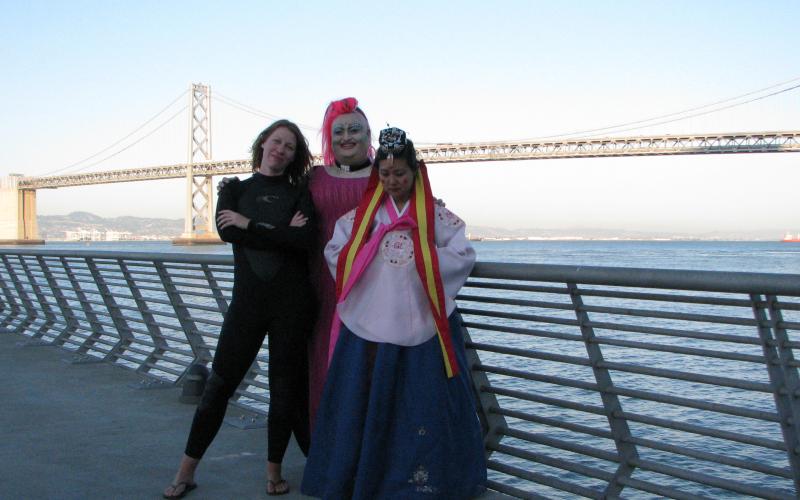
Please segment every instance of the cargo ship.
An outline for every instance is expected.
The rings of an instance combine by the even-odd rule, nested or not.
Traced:
[[[800,233],[798,233],[794,235],[790,233],[786,233],[782,241],[785,242],[800,242]]]

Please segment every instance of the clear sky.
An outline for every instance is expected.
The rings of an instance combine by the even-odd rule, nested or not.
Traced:
[[[377,131],[387,122],[405,129],[416,142],[455,142],[536,138],[642,120],[716,102],[792,80],[774,92],[800,83],[799,1],[671,1],[325,2],[81,1],[60,2],[0,0],[0,91],[3,107],[0,123],[0,174],[42,175],[180,163],[187,160],[188,118],[185,95],[146,127],[107,151],[71,168],[131,133],[197,82],[211,84],[213,159],[245,159],[252,139],[271,119],[230,106],[232,100],[272,115],[304,123],[313,151],[319,151],[318,127],[330,99],[357,96]],[[431,165],[434,192],[470,224],[512,228],[610,228],[669,231],[766,230],[800,232],[800,154],[741,155],[555,160]],[[62,214],[81,209],[103,216],[131,215],[177,218],[184,216],[185,180],[174,180],[43,190],[36,195],[40,214]],[[800,130],[800,88],[722,111],[618,135],[789,130]],[[126,147],[125,151],[95,165],[90,165]]]

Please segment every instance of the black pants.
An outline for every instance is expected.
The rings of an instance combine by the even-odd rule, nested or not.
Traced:
[[[233,298],[225,316],[209,379],[195,414],[185,452],[190,457],[200,459],[216,435],[223,421],[228,402],[251,366],[266,336],[268,340],[268,370],[270,401],[267,423],[268,443],[268,458],[270,462],[281,463],[292,433],[303,453],[307,454],[310,438],[308,411],[308,371],[307,340],[314,323],[314,306],[311,289],[305,276],[297,276],[284,268],[267,284],[252,275],[236,276]]]

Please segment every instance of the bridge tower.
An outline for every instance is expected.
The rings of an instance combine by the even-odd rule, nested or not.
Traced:
[[[44,240],[39,238],[36,214],[36,189],[20,189],[18,183],[22,174],[12,174],[7,177],[0,178],[0,218],[0,244],[43,244]]]
[[[195,175],[193,166],[196,161],[210,161],[212,156],[210,119],[211,115],[210,100],[210,86],[199,83],[191,85],[189,100],[189,138],[186,180],[187,192],[184,233],[178,238],[174,239],[172,243],[185,245],[198,244],[222,243],[215,232],[213,197],[214,190],[211,175]]]

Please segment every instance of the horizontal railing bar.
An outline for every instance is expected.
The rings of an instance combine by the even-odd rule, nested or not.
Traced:
[[[553,418],[534,415],[520,411],[493,407],[493,413],[517,419],[563,429],[571,431],[576,433],[590,435],[597,437],[608,439],[613,439],[613,435],[609,430],[599,429],[592,427],[558,420]]]
[[[185,367],[191,365],[194,361],[194,357],[191,351],[178,350],[174,350],[170,349],[162,353],[153,353],[152,356],[156,359]],[[182,360],[172,356],[174,354],[179,354],[189,358],[192,360]]]
[[[545,454],[522,449],[515,447],[499,443],[486,445],[488,449],[494,451],[507,455],[543,464],[551,467],[569,471],[589,477],[606,481],[611,481],[615,478],[613,473],[597,468],[591,467],[572,461],[557,458]]]
[[[786,451],[786,447],[785,443],[781,441],[759,438],[735,432],[718,429],[714,429],[693,424],[644,415],[631,412],[615,410],[613,414],[614,417],[662,428],[672,429],[715,438],[781,451]]]
[[[138,347],[132,343],[125,346],[122,353],[132,352],[146,357],[151,355],[152,351],[144,349]],[[138,340],[135,344],[139,344]]]
[[[750,301],[746,299],[740,299],[709,296],[698,296],[678,294],[672,294],[645,292],[633,292],[580,288],[580,295],[584,297],[591,296],[613,298],[681,303],[694,304],[740,307],[751,307]]]
[[[512,355],[532,359],[539,359],[570,364],[581,366],[591,366],[591,361],[585,358],[560,354],[552,353],[545,351],[534,351],[529,349],[509,347],[495,345],[472,341],[471,346],[477,350],[501,354]]]
[[[510,485],[489,479],[487,482],[487,487],[493,490],[512,497],[529,500],[551,500],[546,497],[526,491]],[[493,468],[493,461],[489,461],[488,466],[489,470],[498,470]]]
[[[220,313],[219,308],[215,306],[208,306],[204,305],[185,302],[181,301],[178,305],[186,308],[192,310],[197,310],[202,311]]]
[[[606,392],[620,396],[629,397],[686,407],[748,418],[773,422],[780,422],[780,418],[777,413],[764,411],[705,401],[701,401],[677,396],[654,393],[647,391],[626,388],[618,386],[614,386],[607,389]]]
[[[140,262],[148,265],[152,262],[169,263],[208,264],[233,266],[233,254],[192,254],[170,253],[130,252],[74,250],[69,250],[69,259],[81,259],[90,258],[114,261],[122,260]],[[0,249],[0,255],[46,256],[59,257],[64,256],[64,250],[50,249],[23,249]]]
[[[514,291],[523,291],[543,293],[562,294],[569,294],[569,289],[565,286],[552,286],[530,285],[513,283],[499,282],[488,282],[476,280],[471,276],[467,281],[464,286],[470,288],[479,288],[503,290]]]
[[[612,386],[603,391],[611,394],[653,401],[738,416],[773,422],[780,422],[778,414],[759,410],[755,410],[717,403],[696,400],[662,394],[657,394],[646,391],[631,389],[618,386]],[[472,367],[476,371],[480,371],[558,385],[596,392],[601,392],[596,384],[553,376],[536,374],[479,363]],[[588,412],[593,410],[583,409]]]
[[[238,390],[234,393],[240,397],[244,397],[258,401],[262,403],[269,404],[270,400],[269,397],[262,394],[249,392],[242,390]],[[245,408],[249,408],[246,405]]]
[[[768,383],[762,383],[754,382],[738,379],[687,372],[681,372],[674,370],[664,369],[618,362],[604,361],[599,361],[596,367],[616,371],[679,380],[702,383],[712,385],[755,391],[771,393],[772,389]]]
[[[124,280],[123,284],[131,283],[132,285],[135,284],[135,288],[142,290],[153,291],[162,293],[166,293],[165,292],[162,281],[159,279],[148,279],[138,278],[129,282],[128,280]],[[148,284],[162,285],[160,286],[148,286]]]
[[[182,290],[178,293],[183,296],[184,295],[194,296],[206,298],[210,299],[214,299],[218,298],[213,294],[193,291],[192,291]],[[212,287],[207,287],[212,290],[216,290],[224,292],[224,291],[231,290],[230,288]],[[228,297],[228,302],[230,299]]]
[[[532,381],[550,383],[550,384],[583,389],[595,392],[601,392],[595,383],[580,381],[555,376],[538,374],[481,363],[476,363],[472,368],[476,371],[480,371],[519,378]]]
[[[213,326],[220,327],[223,325],[223,321],[203,318],[197,317],[191,317],[190,319],[194,322],[196,323]]]
[[[791,479],[792,475],[791,471],[787,468],[781,468],[765,465],[749,460],[742,460],[718,454],[695,449],[683,446],[675,446],[663,441],[659,441],[632,436],[622,438],[623,441],[649,448],[699,459],[739,468],[746,469],[765,474],[784,478]]]
[[[134,336],[135,342],[150,346],[155,348],[156,346],[151,339],[154,334],[157,338],[159,335],[152,332],[148,330],[129,325],[129,329],[132,334],[137,334],[145,338],[137,337],[139,336]],[[146,320],[141,320],[141,319],[125,317],[127,321],[146,326],[148,324]]]
[[[170,273],[170,277],[173,281],[176,286],[183,286],[191,288],[196,288],[206,286],[208,286],[208,280],[204,274],[200,271],[198,271],[198,275],[194,276],[191,276],[180,274],[177,275]],[[194,281],[182,281],[182,279],[189,279]]]
[[[179,325],[172,325],[164,323],[157,321],[147,321],[144,323],[151,326],[155,326],[162,329],[166,329],[183,332],[183,328]],[[163,334],[162,331],[162,337],[175,340],[175,338]],[[177,339],[177,340],[185,342],[185,339]]]
[[[738,493],[760,498],[765,498],[773,500],[788,500],[794,498],[773,490],[768,489],[762,486],[752,486],[727,479],[713,476],[695,471],[691,471],[663,464],[649,460],[645,460],[637,458],[630,458],[629,463],[644,470],[647,470],[690,481]]]
[[[800,296],[800,280],[797,275],[761,273],[653,269],[530,264],[484,262],[476,262],[471,275],[477,278],[483,278],[537,281],[599,285],[606,285],[611,281],[615,286],[643,288],[659,288],[734,293]]]
[[[494,385],[487,386],[483,384],[480,388],[480,392],[484,392],[492,394],[506,396],[547,405],[549,405],[581,412],[605,416],[605,411],[602,407],[589,405],[566,400],[553,398],[534,393],[528,393],[518,390],[505,388]]]
[[[126,353],[119,353],[113,355],[115,359],[112,363],[131,369],[137,369],[142,366],[142,360],[137,358],[136,357]],[[131,368],[120,361],[126,361],[132,364],[137,365],[137,368]]]
[[[583,338],[578,334],[572,334],[557,332],[553,332],[545,330],[505,326],[506,325],[494,325],[469,321],[464,321],[463,325],[468,328],[475,328],[481,330],[520,334],[538,337],[558,339],[572,341],[583,341]]]
[[[645,309],[640,309],[585,305],[580,309],[587,312],[638,317],[666,319],[697,322],[729,324],[733,325],[750,326],[756,326],[757,324],[755,320],[751,318],[743,318],[687,313],[683,313]]]
[[[666,498],[672,498],[678,500],[690,500],[705,499],[712,500],[711,497],[701,496],[701,495],[685,493],[670,487],[655,484],[634,478],[622,476],[616,479],[617,483],[639,490],[644,491],[665,497]]]
[[[533,322],[550,323],[571,326],[578,326],[577,320],[573,319],[566,319],[536,315],[513,313],[475,309],[469,308],[459,307],[463,314],[509,319],[514,319]]]
[[[116,331],[116,326],[113,322],[100,320],[99,317],[103,317],[108,318],[108,314],[101,314],[97,313],[98,319],[92,319],[86,318],[84,321],[90,325],[95,326],[107,327],[108,329],[104,329],[101,331],[99,331],[94,328],[90,330],[95,333],[99,333],[102,335],[111,335],[110,331],[111,332]]]
[[[493,460],[489,460],[491,469],[511,475],[555,489],[588,498],[601,498],[602,492],[594,490],[559,479],[553,476],[523,469],[509,464],[505,464]]]
[[[720,359],[759,363],[763,364],[765,361],[763,356],[731,352],[718,351],[707,349],[694,348],[644,342],[596,337],[589,341],[598,344],[609,345],[658,352],[667,352],[679,354],[684,354]]]
[[[511,299],[495,297],[489,297],[470,295],[460,295],[456,298],[461,302],[466,301],[473,302],[521,306],[550,309],[569,310],[574,310],[573,304],[541,301],[537,301],[521,299]]]
[[[556,438],[545,436],[539,433],[534,433],[509,427],[502,430],[498,431],[501,435],[507,436],[530,442],[548,446],[611,462],[620,463],[620,457],[615,453],[584,445],[574,443]]]
[[[153,370],[156,370],[173,375],[176,377],[180,377],[184,372],[186,370],[178,370],[167,366],[154,364],[150,363],[147,363],[144,365]]]
[[[752,337],[705,332],[700,332],[681,330],[666,328],[651,327],[610,322],[603,322],[591,320],[584,325],[590,327],[596,330],[600,329],[622,331],[634,333],[643,333],[673,337],[736,343],[754,345],[761,345],[759,339]]]
[[[111,348],[104,348],[103,343],[96,342],[89,346],[86,347],[87,351],[85,354],[91,355],[92,352],[102,353],[102,358],[104,358],[111,353]]]

